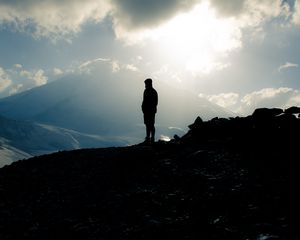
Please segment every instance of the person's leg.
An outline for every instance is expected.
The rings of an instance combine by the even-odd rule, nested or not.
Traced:
[[[146,142],[150,141],[151,127],[150,129],[149,120],[149,114],[144,113],[144,122],[146,129],[146,136],[145,140]]]
[[[149,142],[147,141],[155,142],[155,126],[154,128],[155,120],[155,113],[146,113],[148,114],[144,114],[144,122],[146,126],[146,136],[145,141]]]
[[[155,129],[154,124],[151,128],[151,142],[155,142]]]
[[[150,140],[151,130],[151,126],[150,128],[149,124],[146,124],[146,139],[144,140],[148,140],[146,141]]]
[[[151,131],[150,129],[151,137],[151,142],[155,142],[155,125],[154,127],[155,123],[155,114],[152,114],[151,117]]]

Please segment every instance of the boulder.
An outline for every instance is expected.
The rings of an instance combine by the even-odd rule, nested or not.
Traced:
[[[283,113],[283,109],[277,108],[258,108],[253,112],[252,116],[256,119],[269,119],[278,115],[282,113]]]
[[[290,114],[296,114],[300,113],[300,107],[292,106],[292,107],[285,109],[284,112]]]

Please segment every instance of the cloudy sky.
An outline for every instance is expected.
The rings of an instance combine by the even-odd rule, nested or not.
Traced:
[[[176,87],[189,90],[232,111],[242,114],[248,114],[258,107],[278,107],[285,108],[292,105],[300,105],[300,83],[299,79],[300,49],[300,0],[152,0],[0,0],[0,97],[5,97],[55,80],[69,73],[79,73],[82,68],[86,68],[96,61],[109,61],[112,65],[112,73],[123,67],[144,77],[151,77],[157,81],[163,81]]]

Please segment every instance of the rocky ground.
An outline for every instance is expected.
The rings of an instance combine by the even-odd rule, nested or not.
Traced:
[[[298,151],[299,119],[294,116],[294,112],[270,109],[262,109],[245,118],[213,119],[205,123],[199,118],[190,126],[190,131],[181,138],[176,136],[169,142],[158,142],[152,145],[141,144],[128,147],[78,150],[61,152],[20,161],[0,169],[0,240],[17,239],[152,239],[159,237],[163,239],[289,239],[300,239],[299,198],[299,155]]]

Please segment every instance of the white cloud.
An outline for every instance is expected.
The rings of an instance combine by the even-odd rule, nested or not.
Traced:
[[[266,88],[247,94],[241,99],[241,103],[240,107],[239,112],[245,114],[249,114],[253,112],[256,108],[267,107],[272,108],[270,107],[286,108],[295,104],[299,105],[300,103],[300,92],[297,90],[290,88],[284,87],[280,87],[282,88]]]
[[[39,70],[31,72],[26,70],[22,70],[19,75],[33,81],[35,87],[36,86],[40,86],[46,84],[48,80],[48,77],[44,75],[44,70],[40,69]]]
[[[284,87],[279,88],[266,88],[256,91],[249,93],[241,97],[238,93],[223,93],[212,95],[203,94],[199,94],[199,96],[207,99],[208,100],[240,115],[244,115],[244,116],[252,114],[256,108],[280,108],[284,109],[293,106],[300,106],[300,91],[295,89]]]
[[[239,98],[239,94],[237,93],[229,92],[231,93],[222,93],[214,95],[207,95],[202,93],[198,96],[201,97],[205,98],[211,102],[212,102],[220,106],[225,108],[232,109],[238,102]]]
[[[79,69],[83,69],[88,67],[89,66],[93,65],[98,62],[109,62],[110,60],[111,59],[103,58],[99,58],[95,59],[89,60],[83,63],[79,66]]]
[[[118,72],[119,72],[121,68],[120,63],[117,61],[115,60],[111,62],[112,66],[112,72],[115,72],[113,73]]]
[[[251,40],[263,41],[265,36],[264,24],[274,19],[281,19],[281,24],[290,22],[291,9],[288,3],[282,0],[242,0],[243,4],[239,7],[239,11],[233,12],[231,16],[237,19],[238,26],[242,29],[249,29],[252,31]],[[231,2],[230,0],[225,2]]]
[[[213,6],[217,9],[218,13],[226,17],[235,17],[241,19],[248,20],[242,24],[251,25],[257,25],[263,21],[268,20],[269,18],[281,16],[286,17],[290,16],[290,8],[288,3],[282,0],[232,0],[228,1],[218,0],[210,0]]]
[[[138,67],[131,63],[121,63],[120,61],[111,59],[103,58],[98,58],[94,59],[88,60],[82,63],[77,67],[75,66],[74,72],[75,70],[75,72],[79,71],[79,73],[90,73],[94,72],[94,70],[98,71],[98,72],[102,70],[104,72],[116,73],[120,71],[121,70],[127,70],[133,72],[137,72],[139,71]]]
[[[280,17],[285,20],[288,20],[291,14],[291,10],[290,6],[286,1],[280,0],[232,0],[228,1],[220,0],[194,0],[182,1],[178,0],[174,1],[153,1],[149,4],[144,1],[139,1],[139,4],[132,4],[138,1],[130,0],[116,0],[112,1],[116,4],[116,10],[113,12],[114,26],[117,37],[134,43],[133,37],[137,42],[143,40],[145,36],[149,38],[149,32],[143,30],[148,29],[152,30],[172,19],[177,14],[190,11],[192,9],[197,5],[208,2],[213,10],[214,8],[221,19],[236,19],[235,23],[241,28],[249,27],[253,28],[258,27],[263,23],[274,18]],[[157,11],[151,11],[152,8]],[[261,31],[259,36],[261,37]]]
[[[14,67],[18,69],[21,69],[23,66],[20,64],[14,64]]]
[[[32,73],[26,70],[22,70],[20,73],[21,78],[22,77],[31,78],[32,77]]]
[[[245,0],[232,0],[228,1],[220,0],[210,0],[211,4],[216,8],[219,13],[225,16],[234,16],[238,15],[244,10]]]
[[[40,86],[46,84],[48,80],[48,77],[44,75],[44,70],[40,69],[33,75],[32,79],[35,81],[36,86]]]
[[[100,64],[103,63],[110,63],[111,61],[110,59],[104,58],[98,58],[94,59],[88,60],[82,63],[78,66],[73,67],[75,68],[70,72],[75,71],[75,72],[78,71],[81,73],[86,73],[90,74],[93,69],[96,68],[103,67],[107,67],[107,64]]]
[[[53,69],[53,73],[55,76],[62,75],[64,73],[63,70],[62,70],[59,68],[55,68]]]
[[[128,64],[124,67],[128,70],[133,71],[135,72],[140,70],[135,66],[136,65],[131,64]]]
[[[297,68],[299,65],[295,63],[287,62],[286,63],[280,66],[279,65],[278,71],[280,72],[289,68]]]
[[[20,64],[15,64],[12,68],[8,69],[5,69],[0,67],[0,97],[6,97],[32,88],[46,84],[48,82],[48,78],[45,73],[44,69],[30,70],[24,69],[22,65]]]
[[[13,0],[9,1],[0,1],[0,23],[9,23],[13,25],[16,30],[29,32],[34,36],[38,38],[43,37],[48,37],[55,39],[69,36],[80,31],[83,24],[89,21],[99,22],[107,16],[111,17],[114,23],[115,29],[125,29],[129,32],[131,29],[147,27],[155,25],[173,16],[178,12],[190,9],[193,5],[202,0],[168,0],[162,1],[158,0],[146,1],[124,0],[87,0],[83,1],[79,0],[45,0],[41,1],[29,0]]]
[[[117,38],[122,40],[128,44],[133,44],[142,43],[146,40],[150,40],[160,42],[166,47],[172,47],[174,52],[174,44],[177,45],[177,51],[182,51],[190,46],[197,49],[196,44],[197,41],[201,48],[203,44],[208,39],[212,42],[212,46],[206,46],[201,49],[206,49],[206,47],[210,47],[217,51],[224,49],[224,46],[230,45],[230,48],[236,48],[240,47],[240,39],[241,37],[240,30],[234,19],[217,18],[214,9],[211,8],[209,4],[205,3],[201,4],[197,4],[187,12],[180,12],[175,16],[164,21],[157,25],[150,27],[127,29],[123,24],[115,25],[115,30]],[[213,33],[211,33],[211,29],[215,29]],[[168,44],[165,43],[166,40]]]
[[[210,0],[211,4],[199,4],[189,10],[187,14],[182,12],[171,19],[167,19],[159,25],[151,28],[143,29],[138,28],[128,30],[125,25],[115,25],[116,36],[125,42],[131,44],[144,43],[148,40],[155,42],[159,48],[157,52],[161,52],[170,59],[166,60],[172,65],[173,61],[187,72],[191,72],[195,75],[202,74],[210,74],[217,71],[220,71],[232,65],[228,57],[233,52],[243,48],[243,34],[251,32],[250,41],[255,41],[261,44],[265,39],[266,33],[265,28],[266,24],[276,18],[280,19],[284,21],[288,21],[291,11],[289,4],[280,0],[240,0],[232,1]],[[244,29],[251,30],[243,32]],[[197,1],[201,3],[206,1]],[[213,33],[210,29],[214,29]],[[217,15],[215,9],[217,9]]]
[[[23,84],[17,84],[17,85],[12,87],[9,92],[9,95],[11,95],[15,94],[19,92],[23,89]]]
[[[36,37],[50,37],[55,39],[57,38],[64,37],[79,31],[82,24],[89,20],[99,21],[109,12],[109,4],[107,0],[103,1],[87,0],[83,1],[79,0],[63,0],[59,1],[47,0],[41,1],[29,0],[25,1],[21,0],[14,0],[10,1],[0,1],[0,23],[12,23],[18,31],[29,31]]]
[[[300,25],[300,0],[296,0],[294,6],[295,10],[292,18],[293,23],[297,25]]]
[[[265,88],[258,91],[255,91],[249,94],[245,95],[241,101],[247,105],[249,106],[266,100],[273,99],[280,94],[284,93],[285,94],[292,91],[292,89],[290,88]]]
[[[300,93],[299,91],[295,91],[295,94],[292,96],[291,97],[287,102],[286,107],[295,106],[300,106]]]
[[[169,64],[165,64],[167,65],[161,65],[159,69],[153,72],[149,72],[149,73],[145,75],[152,76],[154,76],[151,78],[158,79],[162,79],[170,84],[174,84],[175,83],[177,84],[182,83],[183,75],[182,71],[179,70],[181,69],[172,70],[172,66],[171,68]],[[180,86],[182,85],[177,85],[177,87]],[[146,76],[145,77],[146,79]]]
[[[4,69],[0,67],[0,92],[2,92],[6,90],[12,83],[12,82],[8,75]]]
[[[54,39],[67,38],[80,31],[82,26],[88,21],[101,22],[106,16],[110,16],[113,22],[115,31],[118,36],[123,36],[134,30],[148,29],[156,27],[172,18],[177,14],[191,10],[195,5],[207,1],[201,0],[166,0],[162,1],[158,0],[147,1],[125,0],[87,0],[83,1],[79,0],[45,0],[41,1],[29,0],[13,0],[9,1],[0,1],[0,23],[4,24],[8,23],[19,31],[25,31],[30,33],[37,38],[44,37],[48,37]],[[210,0],[211,6],[219,12],[221,16],[226,18],[233,17],[237,19],[245,25],[259,25],[260,22],[273,17],[286,16],[290,11],[287,3],[280,0],[233,0],[229,1],[217,0]],[[299,0],[295,0],[296,12],[293,18],[295,22],[299,22]]]

